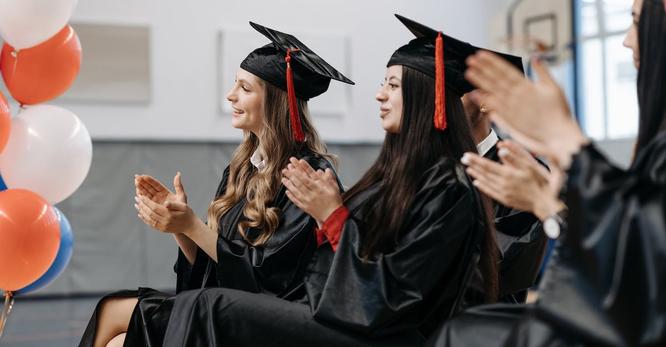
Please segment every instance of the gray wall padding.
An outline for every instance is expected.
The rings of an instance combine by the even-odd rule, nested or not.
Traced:
[[[180,170],[191,207],[203,218],[223,172],[237,144],[202,143],[110,142],[95,142],[93,146],[93,157],[92,166],[86,180],[74,195],[57,205],[71,223],[75,238],[73,257],[66,271],[52,284],[33,295],[97,293],[126,288],[132,289],[142,285],[160,289],[174,288],[175,278],[172,268],[177,248],[172,236],[150,229],[139,220],[134,209],[134,194],[133,175],[138,172],[153,175],[172,189],[173,176]],[[372,163],[378,154],[379,146],[370,144],[354,145],[330,145],[328,151],[339,156],[340,162],[339,174],[346,186],[353,184]]]

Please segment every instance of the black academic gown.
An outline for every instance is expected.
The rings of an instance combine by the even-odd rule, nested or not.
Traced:
[[[314,232],[316,221],[290,201],[286,195],[286,188],[282,185],[271,205],[279,208],[281,217],[279,227],[265,246],[256,247],[251,245],[237,232],[237,226],[244,218],[242,211],[247,201],[243,199],[222,216],[219,223],[217,248],[218,262],[214,262],[198,247],[194,264],[190,264],[180,250],[174,269],[177,275],[176,292],[200,288],[219,287],[269,295],[290,300],[303,297],[305,293],[303,278],[307,267],[317,246]],[[166,327],[175,298],[172,294],[163,293],[149,288],[139,288],[139,291],[123,291],[110,294],[101,300],[111,297],[137,297],[139,301],[133,313],[125,342],[125,346],[161,346]],[[82,338],[80,346],[92,346],[96,329],[98,305]],[[328,160],[303,152],[299,157],[305,158],[315,170],[320,169],[332,168]],[[229,172],[227,167],[214,197],[222,196],[226,189]],[[250,230],[248,234],[252,236],[257,230]]]
[[[437,312],[450,312],[461,294],[463,275],[469,270],[473,252],[478,252],[483,235],[474,194],[461,167],[449,160],[442,160],[425,172],[423,182],[408,213],[403,231],[394,250],[364,260],[360,254],[361,242],[366,225],[364,219],[365,201],[377,191],[375,187],[359,194],[347,205],[351,213],[344,223],[341,239],[334,253],[329,243],[324,243],[317,250],[304,279],[307,294],[301,302],[291,302],[267,295],[253,294],[220,288],[187,291],[177,295],[166,333],[164,346],[419,346],[425,341],[417,330]]]
[[[633,166],[627,171],[614,167],[590,144],[575,156],[570,170],[566,195],[569,208],[568,228],[559,240],[553,260],[548,266],[541,285],[539,302],[535,305],[479,307],[465,313],[449,322],[432,342],[432,346],[660,346],[666,345],[666,215],[666,131],[662,133],[640,152]]]
[[[547,238],[542,230],[540,221],[532,213],[511,208],[494,200],[493,205],[497,241],[500,251],[500,293],[498,301],[509,303],[525,303],[528,289],[534,286],[541,266],[547,242]],[[496,162],[501,162],[496,144],[483,156]]]

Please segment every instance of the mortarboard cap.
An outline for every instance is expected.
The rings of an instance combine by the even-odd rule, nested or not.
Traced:
[[[444,85],[462,95],[476,89],[463,77],[467,67],[465,60],[481,48],[472,45],[454,38],[400,15],[394,15],[417,37],[395,51],[386,66],[400,65],[407,66],[436,79],[435,124],[437,129],[442,130],[446,129],[446,119],[444,103]],[[495,52],[499,55],[524,72],[521,57]]]
[[[317,96],[328,90],[331,79],[354,85],[354,82],[339,72],[300,41],[292,35],[280,32],[255,23],[249,22],[252,27],[271,41],[271,43],[256,49],[247,56],[241,63],[240,67],[254,74],[269,83],[288,92],[289,97],[291,124],[295,140],[304,142],[296,100],[296,96],[304,101]]]

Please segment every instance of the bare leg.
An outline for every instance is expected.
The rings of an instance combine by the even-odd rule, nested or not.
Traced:
[[[107,347],[123,347],[124,342],[126,334],[127,333],[123,333],[119,335],[118,335],[111,340],[106,346]]]
[[[128,328],[132,313],[138,301],[136,298],[107,298],[101,305],[98,319],[97,328],[95,335],[94,347],[104,347],[119,335],[125,333]],[[122,339],[124,340],[124,335]]]

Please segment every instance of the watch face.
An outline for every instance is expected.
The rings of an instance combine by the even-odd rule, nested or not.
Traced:
[[[560,225],[554,218],[550,217],[544,221],[543,225],[543,229],[545,233],[549,238],[553,239],[557,239],[560,235]]]

